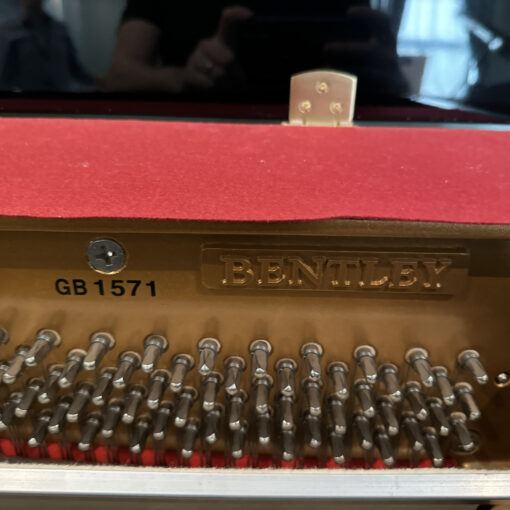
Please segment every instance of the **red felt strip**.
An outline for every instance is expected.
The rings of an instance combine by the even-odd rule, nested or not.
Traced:
[[[72,444],[69,449],[69,458],[65,459],[62,455],[62,451],[59,443],[49,442],[42,448],[30,448],[24,443],[18,444],[18,449],[22,448],[20,458],[42,459],[56,461],[87,463],[110,464],[106,446],[95,446],[88,455],[79,450],[76,444]],[[130,455],[127,448],[118,448],[117,465],[132,465],[137,464],[145,466],[163,465],[169,467],[200,467],[204,465],[200,453],[194,452],[190,460],[185,463],[180,462],[176,451],[162,451],[162,461],[159,465],[155,463],[156,454],[154,450],[148,448],[139,457]],[[252,464],[249,457],[245,456],[226,467],[239,468],[265,468],[278,467],[291,469],[302,468],[315,469],[321,467],[329,469],[337,469],[343,467],[338,465],[330,458],[324,465],[315,457],[305,457],[302,462],[296,461],[282,462],[277,466],[270,455],[259,456],[257,465]],[[2,454],[7,457],[13,458],[17,456],[16,449],[13,443],[8,439],[0,439],[0,459]],[[211,457],[211,467],[218,468],[225,467],[225,456],[221,453],[214,453]],[[350,469],[366,469],[366,464],[361,460],[355,459],[348,462],[344,467]],[[428,468],[432,467],[430,460],[422,459],[415,468]],[[371,467],[375,469],[388,469],[380,459],[376,459]],[[458,466],[456,460],[452,458],[446,458],[444,464],[445,468]],[[411,467],[408,461],[399,461],[395,467],[400,468],[407,468]]]
[[[336,128],[308,128],[273,125],[225,124],[83,119],[25,119],[0,118],[0,215],[45,218],[129,218],[246,221],[310,220],[330,218],[368,218],[498,224],[510,224],[510,168],[508,154],[510,133],[478,130],[372,127]]]

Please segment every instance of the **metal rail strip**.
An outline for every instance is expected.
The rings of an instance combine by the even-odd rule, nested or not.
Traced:
[[[307,470],[235,470],[150,468],[79,466],[66,466],[0,463],[0,502],[2,495],[60,495],[86,497],[118,497],[218,499],[357,500],[372,501],[376,500],[469,501],[510,500],[510,471],[468,470],[464,469],[418,470],[349,471],[339,470],[329,471]]]

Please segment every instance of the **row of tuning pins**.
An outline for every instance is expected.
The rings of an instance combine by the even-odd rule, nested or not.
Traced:
[[[330,363],[326,369],[331,389],[323,404],[321,373],[322,345],[312,341],[301,348],[303,372],[298,420],[304,422],[309,446],[316,449],[323,444],[323,406],[327,409],[329,445],[331,455],[338,464],[345,465],[346,458],[344,441],[349,421],[353,423],[362,449],[369,451],[376,446],[386,465],[391,466],[396,462],[393,446],[401,428],[405,431],[412,452],[426,450],[435,466],[442,465],[444,458],[441,451],[440,438],[448,435],[453,428],[458,439],[460,451],[470,452],[476,447],[466,422],[479,419],[481,414],[473,395],[473,389],[468,382],[460,382],[452,386],[447,369],[441,366],[431,367],[426,349],[414,348],[406,352],[405,360],[421,381],[410,380],[401,387],[398,367],[390,362],[377,367],[375,347],[367,345],[358,347],[352,355],[363,376],[354,381],[352,389],[357,401],[356,410],[350,417],[346,403],[350,395],[348,378],[349,370],[347,363],[340,361]],[[277,384],[275,402],[276,414],[268,403],[273,381],[267,370],[271,346],[267,340],[256,340],[250,345],[251,363],[251,388],[254,402],[252,407],[257,430],[256,437],[260,446],[270,445],[272,432],[282,460],[290,461],[295,457],[296,433],[295,408],[297,399],[296,382],[297,362],[290,358],[279,359],[275,365]],[[242,422],[243,408],[248,395],[239,387],[242,372],[245,368],[244,359],[235,356],[225,359],[225,390],[228,408],[227,424],[231,434],[232,458],[240,458],[244,453],[241,446],[246,435],[246,422]],[[487,384],[488,377],[477,352],[470,349],[460,353],[457,359],[459,368],[470,372],[478,383]],[[213,442],[216,435],[214,430],[220,420],[221,408],[212,409],[214,398],[204,398],[206,437]],[[220,374],[211,373],[203,380],[213,388],[205,390],[204,395],[214,395],[222,379]],[[422,385],[427,388],[437,387],[440,397],[430,396],[426,398],[422,391]],[[383,385],[382,395],[374,399],[374,385],[379,379]],[[456,411],[446,412],[445,408],[451,410],[456,401],[460,402],[463,412]],[[276,431],[270,425],[276,419]]]
[[[417,347],[406,351],[405,360],[417,379],[406,377],[407,381],[401,386],[398,366],[388,362],[377,367],[375,347],[364,345],[355,349],[353,356],[362,376],[354,381],[352,387],[356,402],[352,407],[354,411],[352,420],[359,445],[369,458],[374,446],[378,449],[383,462],[389,467],[395,465],[400,431],[404,431],[413,463],[420,457],[421,452],[426,451],[435,467],[443,466],[444,458],[441,448],[441,438],[447,437],[453,431],[456,439],[455,450],[468,453],[473,451],[476,445],[467,423],[478,420],[482,415],[474,398],[472,385],[463,381],[452,385],[447,369],[442,366],[431,367],[427,350]],[[457,358],[458,369],[469,371],[479,384],[487,384],[488,376],[476,351],[469,349],[461,352]],[[333,364],[328,367],[330,374],[333,367],[342,376],[337,378],[337,387],[341,392],[336,395],[335,410],[331,416],[340,415],[342,427],[345,421],[342,402],[345,398],[346,364]],[[332,452],[335,458],[341,451],[342,442],[336,438],[338,452]],[[453,406],[458,402],[463,411],[458,411]]]
[[[135,370],[140,367],[147,373],[152,373],[148,393],[142,385],[135,385],[127,391],[122,416],[123,423],[133,423],[137,409],[145,396],[150,409],[162,409],[159,423],[172,414],[173,403],[159,404],[167,384],[179,397],[175,421],[176,427],[187,427],[189,411],[197,397],[197,392],[192,388],[183,388],[184,377],[194,366],[194,358],[184,353],[173,356],[172,371],[155,370],[159,356],[168,348],[168,342],[162,336],[152,335],[145,340],[145,350],[143,358],[136,352],[128,351],[120,354],[118,366],[103,369],[94,389],[82,382],[75,396],[78,402],[70,402],[69,421],[77,421],[79,414],[75,411],[90,399],[97,405],[104,405],[111,387],[125,388]],[[16,416],[21,417],[27,412],[30,404],[38,390],[40,403],[51,401],[56,385],[62,388],[70,386],[81,369],[96,369],[105,353],[114,346],[115,340],[108,333],[97,333],[92,336],[89,351],[71,350],[65,365],[53,366],[42,386],[40,380],[31,380],[22,397],[22,403],[16,407]],[[271,346],[267,340],[256,340],[250,346],[252,387],[254,391],[259,443],[268,445],[272,409],[269,405],[269,392],[273,383],[267,369]],[[215,397],[224,376],[213,371],[215,359],[221,348],[219,341],[211,337],[199,341],[199,363],[198,370],[202,377],[204,418],[206,429],[206,438],[212,443],[217,435],[214,430],[219,422],[220,408]],[[278,361],[275,367],[279,389],[277,403],[278,419],[281,424],[283,459],[292,459],[293,432],[295,428],[292,409],[295,398],[295,382],[296,362],[289,358]],[[305,416],[313,437],[317,437],[317,418],[321,413],[321,368],[322,346],[312,341],[301,349],[306,375],[302,385],[309,405]],[[246,427],[241,417],[246,395],[240,388],[241,375],[245,368],[244,358],[232,355],[225,360],[225,389],[229,405],[228,428],[233,432],[232,445],[240,444]],[[337,362],[328,365],[328,374],[335,390],[328,398],[334,425],[331,435],[332,450],[339,450],[345,419],[342,415],[342,403],[348,393],[346,379],[348,368],[345,363]],[[370,413],[367,384],[373,384],[377,378],[375,350],[368,345],[356,349],[354,357],[365,377],[355,385],[365,419]],[[424,385],[429,386],[434,377],[441,391],[445,390],[448,377],[441,377],[440,368],[429,369],[427,351],[416,349],[408,352],[407,360],[420,376]],[[29,363],[40,362],[42,353],[47,353],[57,342],[58,336],[49,330],[43,330],[25,356]],[[469,350],[458,356],[459,365],[470,370],[479,382],[486,382],[487,377],[476,352]],[[465,386],[458,392],[472,419],[477,414],[469,385]],[[16,357],[4,372],[4,381],[9,382],[20,365]],[[420,400],[415,384],[409,383],[406,393],[413,404]],[[381,376],[390,387],[395,370],[387,370]],[[187,436],[194,437],[197,427],[192,419]],[[148,420],[141,420],[141,429],[148,430]],[[363,418],[355,420],[363,430]],[[155,429],[155,437],[161,435],[160,426]],[[97,419],[91,417],[91,424],[97,424]],[[233,448],[235,458],[241,454]],[[112,411],[118,412],[118,405],[114,405]],[[381,409],[388,409],[387,405],[380,405]],[[333,455],[340,460],[342,455]],[[33,357],[34,349],[38,356]],[[319,442],[312,439],[311,444]]]
[[[419,380],[409,380],[401,385],[398,366],[391,362],[377,367],[375,347],[365,345],[356,348],[352,356],[362,375],[349,385],[349,365],[342,361],[329,363],[326,370],[330,389],[324,400],[322,395],[321,368],[322,346],[315,342],[306,343],[301,349],[303,376],[299,400],[296,391],[297,364],[292,358],[279,359],[275,366],[277,381],[275,400],[276,414],[269,405],[269,392],[273,384],[272,378],[260,366],[267,367],[267,357],[271,350],[265,341],[258,341],[263,360],[252,362],[251,382],[253,394],[258,443],[263,446],[270,443],[271,420],[274,414],[276,422],[275,438],[282,461],[291,461],[295,458],[296,429],[304,423],[307,444],[314,449],[323,446],[324,427],[328,436],[330,456],[341,466],[346,462],[346,446],[344,441],[349,424],[353,425],[361,449],[370,452],[375,446],[386,465],[391,467],[396,463],[395,446],[402,428],[405,432],[412,453],[426,450],[434,466],[441,466],[444,460],[439,439],[446,436],[453,430],[458,441],[458,450],[472,452],[476,445],[468,427],[468,421],[479,420],[481,412],[474,398],[472,386],[466,382],[451,383],[447,369],[441,366],[431,367],[427,350],[415,347],[406,353],[405,360]],[[457,359],[459,369],[468,370],[479,384],[487,384],[488,376],[476,351],[470,349],[461,352]],[[238,408],[245,400],[245,395],[233,393],[230,400],[229,427],[234,431],[240,415]],[[425,397],[422,386],[428,389],[436,386],[439,397],[430,395]],[[298,407],[298,424],[295,420],[296,399],[301,401]],[[374,397],[374,388],[380,380],[379,396]],[[352,390],[356,402],[347,404]],[[458,401],[463,411],[457,411],[452,407]],[[326,419],[322,420],[324,406],[326,410]]]

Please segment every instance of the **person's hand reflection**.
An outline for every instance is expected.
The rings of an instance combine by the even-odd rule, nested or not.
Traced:
[[[400,69],[397,52],[396,36],[392,32],[389,18],[385,13],[366,7],[350,7],[346,15],[346,21],[349,25],[349,33],[362,34],[366,37],[358,37],[354,40],[345,39],[339,36],[339,40],[326,43],[323,49],[323,54],[326,64],[335,68],[350,72],[358,77],[360,86],[366,83],[371,89],[375,87],[383,94],[403,93],[407,88],[407,84]]]
[[[183,82],[183,89],[199,89],[203,90],[212,89],[232,88],[244,81],[244,74],[236,58],[236,45],[239,33],[243,24],[253,16],[253,12],[247,8],[239,6],[234,6],[223,9],[216,33],[212,38],[200,41],[190,56],[184,69]]]

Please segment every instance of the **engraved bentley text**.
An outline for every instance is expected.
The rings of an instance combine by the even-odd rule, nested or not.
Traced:
[[[331,251],[319,252],[302,250],[298,251],[286,250],[230,250],[214,248],[205,248],[202,253],[202,279],[205,286],[210,288],[271,289],[287,290],[378,291],[452,294],[458,288],[459,278],[464,279],[467,275],[467,253],[442,253],[438,254],[405,252],[365,252]]]

